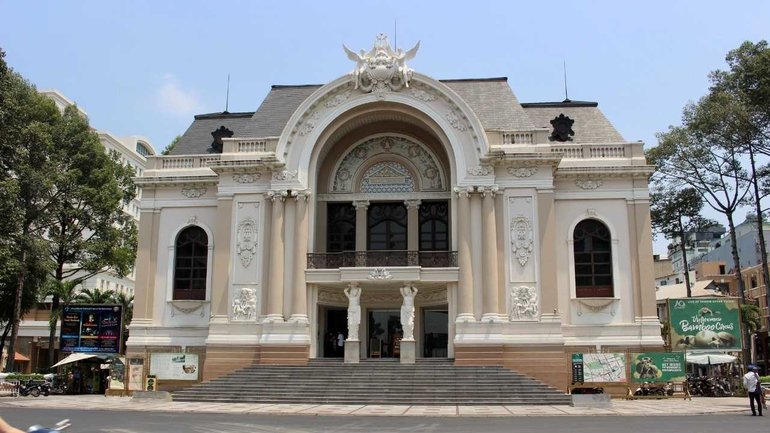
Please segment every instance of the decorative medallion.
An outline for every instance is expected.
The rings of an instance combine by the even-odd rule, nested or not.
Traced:
[[[472,167],[467,169],[467,174],[471,176],[481,177],[482,176],[487,176],[494,173],[494,169],[490,166],[482,165],[480,166]]]
[[[280,171],[274,171],[272,175],[272,179],[276,181],[285,181],[292,180],[297,178],[297,171],[285,170]]]
[[[509,174],[520,178],[533,176],[538,171],[537,167],[509,167],[507,170]]]
[[[244,268],[248,267],[257,252],[257,225],[255,220],[251,218],[247,218],[239,223],[237,230],[237,238],[236,251]]]
[[[389,280],[393,278],[390,272],[385,268],[376,268],[370,272],[367,278],[370,280]]]
[[[519,286],[511,289],[510,294],[510,302],[509,317],[511,321],[520,320],[536,320],[539,314],[538,297],[535,287],[527,286]]]
[[[426,102],[431,102],[437,99],[437,97],[431,93],[424,90],[418,89],[410,89],[410,95],[414,98],[421,101]]]
[[[380,94],[390,91],[397,91],[409,85],[413,72],[405,62],[414,58],[419,48],[419,42],[411,49],[405,52],[401,49],[393,50],[387,37],[384,33],[379,33],[373,47],[368,53],[362,49],[359,54],[343,46],[348,58],[356,63],[355,69],[351,72],[354,82],[354,88],[367,93],[372,92]]]
[[[234,132],[223,125],[211,133],[213,140],[208,153],[223,153],[223,138],[229,138],[233,136]]]
[[[302,125],[299,129],[299,135],[304,136],[308,134],[313,130],[317,123],[320,118],[320,112],[314,112],[305,119]]]
[[[348,90],[338,94],[331,97],[326,101],[325,106],[328,108],[333,108],[339,105],[348,100],[352,93]]]
[[[197,215],[193,215],[188,218],[187,223],[189,225],[195,225],[199,222],[198,221]]]
[[[198,198],[202,196],[206,193],[207,189],[203,187],[199,188],[191,187],[187,187],[189,188],[184,188],[181,190],[181,194],[186,197],[189,198]]]
[[[602,181],[600,180],[589,180],[579,179],[575,181],[575,185],[582,189],[587,190],[593,190],[598,188],[602,185]]]
[[[529,219],[524,216],[520,215],[513,218],[512,217],[510,229],[512,254],[518,261],[522,267],[525,266],[533,250],[533,231]]]
[[[446,113],[445,117],[449,122],[451,126],[460,131],[467,131],[467,126],[457,114],[454,110],[453,110]]]
[[[548,138],[552,141],[559,141],[561,142],[572,141],[571,137],[575,134],[572,128],[573,123],[574,125],[574,120],[566,116],[562,113],[557,117],[550,121],[551,124],[554,128],[550,137]]]
[[[245,184],[246,183],[254,183],[261,178],[261,173],[255,173],[251,174],[237,174],[233,175],[233,180],[237,183]]]
[[[234,321],[252,321],[256,320],[257,314],[257,290],[254,288],[240,288],[232,302],[231,311],[231,319]]]

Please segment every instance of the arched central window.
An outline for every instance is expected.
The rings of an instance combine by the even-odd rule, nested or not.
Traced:
[[[173,294],[173,300],[206,300],[206,290],[208,255],[208,237],[205,231],[199,226],[191,226],[181,231],[177,237],[175,245],[175,256]]]
[[[588,219],[580,222],[575,228],[573,237],[574,243],[576,298],[599,297],[613,297],[613,291],[611,237],[609,229],[602,223],[593,219]]]
[[[421,204],[419,210],[420,238],[419,249],[422,251],[444,251],[449,250],[449,227],[448,223],[449,217],[449,206],[447,201],[428,201]]]
[[[368,250],[407,250],[407,211],[404,203],[379,203],[370,205],[368,212]]]

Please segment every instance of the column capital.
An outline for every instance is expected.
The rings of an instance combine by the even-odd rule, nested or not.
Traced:
[[[284,190],[271,190],[266,192],[266,197],[274,202],[277,200],[280,201],[284,201],[288,195],[288,191]]]
[[[404,201],[405,206],[409,209],[414,208],[419,209],[419,208],[421,204],[421,200],[419,199],[409,199]]]
[[[490,186],[481,186],[477,187],[477,189],[482,196],[483,197],[491,196],[491,198],[495,198],[495,196],[498,192],[500,188],[496,185],[492,185]]]
[[[305,189],[307,190],[291,190],[291,197],[292,197],[297,201],[303,200],[306,201],[308,200],[311,194],[311,190],[309,189]]]
[[[453,188],[453,192],[459,196],[457,197],[464,197],[468,198],[474,191],[476,187],[470,186],[457,186]]]
[[[353,201],[353,205],[358,211],[358,209],[362,209],[366,210],[370,204],[369,200],[355,200],[357,201]]]

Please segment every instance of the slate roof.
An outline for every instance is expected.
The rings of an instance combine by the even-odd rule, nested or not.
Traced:
[[[544,128],[553,129],[550,121],[562,114],[575,121],[572,128],[575,133],[570,143],[615,143],[624,142],[624,139],[599,109],[597,102],[577,101],[567,102],[523,103],[522,108],[536,128]]]
[[[530,130],[534,128],[552,128],[549,121],[562,113],[575,120],[573,143],[593,142],[598,143],[625,141],[599,110],[596,103],[575,101],[566,103],[520,103],[509,86],[505,77],[497,78],[440,80],[461,97],[477,115],[485,130]],[[259,107],[255,112],[233,113],[216,113],[197,115],[193,123],[183,135],[172,153],[176,155],[209,153],[213,138],[210,133],[222,126],[234,131],[234,137],[278,137],[299,105],[323,85],[274,85]]]

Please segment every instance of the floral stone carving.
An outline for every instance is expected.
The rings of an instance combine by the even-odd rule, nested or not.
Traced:
[[[509,167],[507,170],[509,174],[519,178],[526,177],[530,177],[536,173],[538,169],[535,167]]]
[[[376,268],[370,272],[368,278],[370,280],[389,280],[393,278],[390,272],[385,268]]]
[[[535,287],[525,286],[511,288],[510,295],[510,307],[509,316],[511,321],[518,320],[536,320],[539,314],[538,298]]]
[[[517,259],[521,266],[525,266],[529,258],[533,251],[533,231],[529,219],[521,215],[512,218],[510,229],[512,254]]]
[[[245,184],[248,183],[254,183],[261,178],[261,173],[254,173],[252,174],[237,174],[233,175],[233,180],[237,183]]]
[[[236,252],[240,259],[241,263],[244,268],[248,267],[257,252],[257,225],[255,220],[251,218],[247,218],[239,223],[237,230],[237,235]]]
[[[198,198],[202,196],[206,193],[207,189],[205,188],[199,188],[192,187],[188,188],[184,188],[181,190],[181,194],[185,197],[190,198]]]
[[[237,321],[252,321],[256,319],[257,313],[257,293],[255,288],[240,288],[232,303],[232,320]]]
[[[356,63],[355,69],[351,72],[354,82],[354,88],[366,92],[372,92],[380,94],[390,91],[397,91],[409,86],[413,71],[406,65],[406,61],[410,60],[415,57],[419,47],[419,42],[411,49],[405,52],[401,49],[393,50],[387,36],[383,33],[379,33],[373,47],[368,53],[363,50],[357,53],[343,46],[348,58]]]
[[[582,189],[587,190],[593,190],[598,188],[602,185],[602,181],[600,180],[582,180],[580,179],[575,181],[576,186],[577,186]]]

